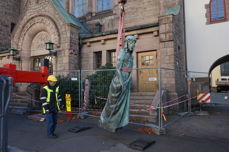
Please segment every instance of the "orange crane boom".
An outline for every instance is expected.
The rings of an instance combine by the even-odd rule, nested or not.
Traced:
[[[124,22],[125,12],[124,5],[126,4],[127,0],[119,0],[120,10],[119,22],[118,29],[117,43],[116,52],[116,64],[117,62],[118,56],[120,48],[123,48],[124,46],[125,33]]]

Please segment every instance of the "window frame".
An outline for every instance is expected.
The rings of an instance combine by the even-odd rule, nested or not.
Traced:
[[[97,69],[101,67],[102,65],[102,51],[97,51],[95,52],[94,53],[94,68]],[[99,59],[100,57],[100,61]]]
[[[113,66],[114,67],[116,67],[117,64],[116,59],[116,50],[114,49],[110,50],[107,50],[107,55],[108,53],[107,58],[107,63]],[[112,56],[113,53],[114,56]],[[113,60],[114,60],[114,61],[113,62]]]
[[[114,6],[113,1],[114,0],[110,0],[112,5],[111,8],[105,9],[101,8],[103,9],[99,10],[99,2],[98,1],[100,0],[96,0],[96,12],[104,12],[102,11],[112,10]],[[104,0],[102,0],[102,5],[103,3]],[[108,0],[105,0],[106,1]]]
[[[41,56],[36,56],[32,57],[32,68],[31,66],[32,71],[37,72],[41,71],[40,70],[41,64],[42,66],[42,61],[46,59],[47,60],[49,60],[49,65],[48,70],[49,74],[52,74],[53,72],[53,67],[52,60],[53,62],[53,57],[49,55],[43,55]]]
[[[85,6],[83,4],[85,4],[86,7],[85,7],[86,9],[84,13],[84,10],[82,14],[82,11],[80,15],[79,13],[77,17],[76,11],[78,7],[77,6],[77,2],[76,1],[78,0],[74,0],[74,14],[73,15],[78,18],[79,18],[86,15],[89,11],[89,0],[87,0],[87,1],[82,3],[82,7],[83,6]],[[82,8],[81,11],[83,10]]]
[[[224,18],[220,19],[213,20],[212,17],[212,4],[213,0],[211,0],[209,4],[209,8],[210,16],[209,14],[210,18],[210,23],[215,23],[219,22],[224,21],[227,19],[227,15],[226,10],[227,12],[226,8],[226,4],[225,0],[223,0],[224,15]]]

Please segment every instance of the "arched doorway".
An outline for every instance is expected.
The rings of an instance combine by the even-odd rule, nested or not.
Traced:
[[[43,56],[49,56],[49,52],[45,49],[45,42],[51,40],[56,46],[60,47],[60,33],[58,28],[55,22],[51,17],[43,15],[39,15],[41,16],[36,16],[28,20],[24,26],[16,32],[15,36],[14,36],[17,47],[16,47],[19,51],[20,49],[20,54],[22,58],[21,69],[27,71],[34,70],[33,63],[35,62],[34,59],[40,58]],[[56,62],[52,62],[53,66],[54,70],[56,66]],[[55,60],[51,60],[49,61],[53,61]]]
[[[34,37],[31,44],[31,65],[32,63],[31,70],[34,71],[40,71],[40,66],[41,68],[42,63],[44,60],[48,60],[49,62],[49,73],[52,74],[53,72],[53,62],[55,62],[55,61],[52,56],[48,54],[47,50],[45,48],[45,43],[51,39],[48,33],[49,32],[43,31],[39,31]]]
[[[39,68],[41,65],[41,60],[46,59],[50,60],[50,72],[52,73],[57,66],[57,57],[53,57],[49,55],[49,51],[45,49],[45,42],[49,41],[49,40],[53,42],[59,49],[61,40],[60,39],[60,32],[58,27],[56,23],[50,16],[46,15],[38,15],[40,16],[36,16],[32,17],[26,21],[25,20],[25,24],[19,26],[17,30],[14,35],[12,42],[14,47],[20,51],[21,60],[19,65],[20,69],[20,70],[27,71],[40,71]],[[19,91],[23,91],[26,90],[27,84],[18,84]]]

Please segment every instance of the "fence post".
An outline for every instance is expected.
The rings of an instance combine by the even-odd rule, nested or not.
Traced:
[[[78,101],[79,105],[78,104],[79,108],[79,111],[78,116],[81,116],[81,99],[82,87],[81,89],[82,85],[81,79],[82,75],[82,71],[80,70],[76,73],[78,73],[79,81],[79,103]]]
[[[162,86],[161,81],[161,67],[159,67],[159,101],[160,99],[159,104],[159,129],[162,130],[163,124],[162,125],[163,121],[162,123],[162,117],[161,112],[162,114],[162,107],[161,109],[162,103],[162,98],[161,100],[162,96],[162,88],[161,84]]]
[[[187,77],[188,83],[188,99],[189,97],[188,104],[188,112],[190,115],[191,111],[191,79],[189,71],[187,72],[188,78]]]

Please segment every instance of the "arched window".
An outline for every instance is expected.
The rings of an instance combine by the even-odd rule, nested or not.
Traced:
[[[74,15],[77,17],[79,17],[87,14],[88,10],[88,0],[75,0]]]
[[[113,5],[113,4],[112,0],[97,0],[97,11],[104,11],[105,10],[112,9]]]
[[[226,19],[226,13],[225,0],[211,0],[210,3],[210,21],[213,22],[221,21]]]

